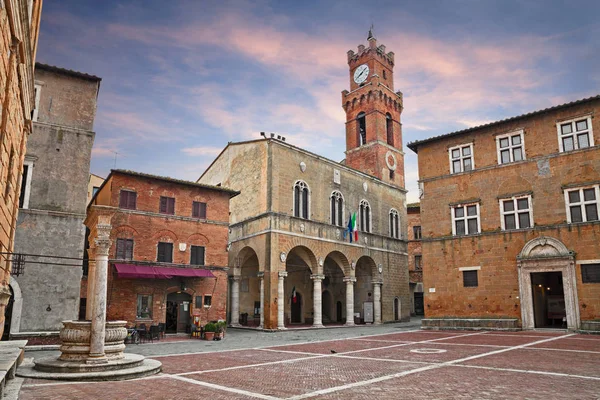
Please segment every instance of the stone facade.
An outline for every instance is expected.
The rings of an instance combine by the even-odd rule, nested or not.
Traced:
[[[583,269],[597,271],[600,266],[599,224],[596,214],[599,208],[600,156],[599,138],[600,126],[597,115],[600,110],[600,96],[586,99],[486,125],[409,144],[419,156],[420,183],[424,189],[421,203],[426,317],[440,319],[451,318],[479,320],[485,326],[483,319],[499,319],[518,320],[516,326],[527,328],[540,327],[544,318],[561,320],[560,313],[551,317],[550,296],[561,295],[566,319],[562,325],[571,329],[579,329],[585,321],[600,319],[600,285],[582,277]],[[479,208],[473,235],[457,235],[452,215],[453,209],[473,204]],[[462,145],[471,146],[474,168],[470,171],[451,173],[449,149]],[[514,153],[502,163],[500,141],[507,136],[518,149],[524,143],[522,160],[514,159]],[[521,199],[522,229],[510,220],[510,205],[504,206],[512,199]],[[475,286],[464,287],[464,271],[474,271],[479,281]],[[578,189],[586,201],[584,207],[570,199]],[[569,128],[576,132],[577,148],[570,151]],[[556,282],[538,280],[543,272],[553,272]],[[577,222],[577,210],[584,213],[583,222]]]
[[[29,138],[26,156],[18,222],[15,239],[15,253],[27,254],[24,273],[17,277],[13,277],[13,283],[17,281],[22,293],[22,310],[13,309],[13,315],[20,314],[20,324],[11,324],[11,336],[18,337],[36,332],[59,331],[63,321],[77,319],[79,312],[79,291],[82,272],[81,264],[84,248],[85,227],[84,223],[87,201],[87,189],[92,148],[95,136],[93,126],[101,78],[95,76],[37,63],[35,76],[37,109],[34,116],[33,131]],[[51,257],[68,257],[72,260]]]
[[[34,83],[34,68],[42,6],[42,0],[6,0],[0,2],[0,172],[0,336],[4,333],[6,307],[9,302],[13,304],[15,295],[9,285],[11,268],[11,254],[14,248],[14,240],[18,210],[20,187],[28,136],[32,129],[31,120],[35,102]]]
[[[421,228],[420,207],[419,203],[407,204],[407,222],[408,228],[407,232],[408,238],[408,262],[410,285],[411,315],[423,315],[424,311],[423,306],[423,265],[421,239]]]
[[[86,224],[90,231],[88,252],[90,261],[89,273],[82,281],[82,297],[87,298],[88,318],[91,300],[88,294],[93,288],[93,275],[95,252],[96,223],[100,215],[108,216],[111,224],[108,279],[107,320],[125,320],[129,325],[166,323],[167,317],[167,307],[170,301],[189,302],[183,311],[199,318],[202,324],[210,320],[224,320],[226,315],[228,258],[227,254],[229,201],[237,192],[220,187],[215,187],[127,171],[113,170],[101,187],[88,209]],[[209,270],[216,278],[204,278],[174,277],[167,279],[122,278],[117,272],[114,264],[121,264],[141,266],[175,267],[185,269]],[[172,262],[157,262],[158,242],[173,243]],[[121,258],[117,253],[117,242],[120,238],[133,240],[131,259]],[[120,193],[123,189],[136,193],[135,209],[120,208]],[[159,213],[160,196],[175,198],[174,214]],[[204,265],[191,265],[192,246],[204,247]],[[144,315],[139,315],[137,304],[139,296],[152,296],[150,310]],[[206,203],[206,218],[193,217],[192,202]],[[211,296],[211,305],[205,306],[206,296]],[[185,330],[186,326],[181,325],[179,331]]]
[[[343,106],[348,115],[347,156],[345,163],[334,162],[275,138],[229,144],[199,179],[201,183],[231,187],[242,193],[231,201],[229,264],[234,267],[230,274],[231,290],[230,322],[235,326],[241,323],[269,329],[283,329],[287,326],[312,325],[316,328],[328,323],[346,324],[408,320],[410,316],[410,305],[407,260],[406,208],[400,123],[401,97],[390,91],[394,55],[385,57],[387,88],[378,82],[378,73],[381,63],[378,59],[382,46],[365,51],[360,45],[358,55],[349,57],[350,75],[360,63],[370,64],[369,84],[343,92]],[[357,143],[357,119],[362,107],[367,114],[366,143]],[[353,213],[357,214],[359,228],[358,240],[351,241],[346,228]],[[393,119],[388,132],[385,118],[386,113],[393,113]],[[398,215],[397,227],[392,228],[389,215]],[[361,205],[369,205],[369,214],[361,213]],[[394,161],[386,163],[385,155],[392,152]],[[392,144],[387,142],[389,131]]]

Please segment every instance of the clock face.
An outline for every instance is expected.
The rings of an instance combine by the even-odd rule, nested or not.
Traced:
[[[364,64],[363,64],[356,68],[356,69],[354,73],[354,81],[358,84],[360,84],[364,82],[367,78],[369,74],[369,69],[368,65]]]

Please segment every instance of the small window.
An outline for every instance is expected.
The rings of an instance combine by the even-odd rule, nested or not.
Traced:
[[[466,287],[477,287],[478,285],[478,277],[477,270],[472,270],[468,271],[463,271],[463,286]]]
[[[389,231],[390,237],[395,238],[400,238],[399,225],[399,214],[397,210],[395,209],[391,209],[389,213]]]
[[[452,174],[470,171],[474,169],[473,150],[473,143],[449,148],[450,165],[450,169]]]
[[[33,163],[26,160],[23,165],[23,171],[21,183],[21,189],[19,199],[19,208],[25,209],[29,208],[29,203],[31,187],[31,183],[33,167]]]
[[[35,84],[34,89],[34,100],[35,98],[34,108],[32,116],[32,121],[38,121],[40,102],[41,90],[42,86],[38,84]]]
[[[600,264],[581,264],[581,268],[582,280],[583,283],[600,283]]]
[[[415,255],[414,258],[415,266],[415,270],[418,271],[422,270],[422,255]]]
[[[466,205],[460,205],[452,208],[453,234],[456,236],[476,234],[480,232],[479,209],[479,204],[468,204]]]
[[[366,115],[364,112],[360,112],[357,117],[357,130],[358,140],[359,146],[365,145],[367,143],[366,132]]]
[[[371,231],[371,217],[370,204],[365,200],[361,200],[359,207],[359,231],[370,233]]]
[[[152,319],[152,295],[144,295],[138,294],[137,299],[137,311],[136,318],[141,319]]]
[[[161,242],[159,242],[158,245],[157,261],[160,262],[170,263],[172,262],[173,250],[173,243]]]
[[[393,124],[393,120],[391,114],[387,113],[386,116],[386,126],[387,140],[387,144],[391,146],[394,146]]]
[[[496,137],[497,144],[498,160],[498,164],[503,164],[525,160],[523,131],[500,136]]]
[[[557,124],[557,128],[559,139],[559,146],[560,152],[565,152],[594,146],[594,140],[591,121],[591,117],[585,117],[587,118],[576,119],[562,122]]]
[[[241,279],[240,284],[240,291],[243,292],[249,292],[249,279],[245,278],[246,279]]]
[[[344,226],[344,218],[343,195],[338,191],[334,191],[330,197],[330,218],[331,224],[339,226]]]
[[[193,202],[192,217],[195,218],[206,219],[207,204],[203,202],[199,202],[195,201]]]
[[[193,265],[205,265],[205,247],[201,246],[191,246],[191,259],[190,264]]]
[[[421,239],[422,237],[421,230],[421,226],[413,226],[413,231],[414,239],[417,240]]]
[[[500,209],[502,230],[526,229],[533,227],[533,214],[532,209],[531,196],[525,196],[521,197],[515,197],[508,199],[500,200]]]
[[[598,221],[600,192],[599,185],[595,185],[590,187],[574,189],[565,191],[565,201],[567,208],[567,219],[569,223]]]
[[[170,197],[161,196],[160,199],[160,204],[159,211],[160,213],[174,215],[175,213],[174,209],[175,207],[175,199]]]
[[[99,191],[100,187],[94,186],[92,190],[92,197],[95,196],[98,191]]]
[[[204,307],[210,307],[212,303],[212,295],[205,295],[204,298]]]
[[[196,296],[195,299],[195,308],[198,309],[202,308],[203,304],[202,300],[203,300],[202,296]]]
[[[136,210],[136,205],[137,193],[133,191],[125,190],[121,190],[120,193],[120,199],[119,206],[120,208]]]
[[[307,184],[303,181],[296,181],[294,188],[294,216],[297,217],[307,219],[309,218],[309,189]]]
[[[133,239],[117,239],[116,248],[116,259],[125,260],[133,260],[133,243],[134,245]]]
[[[383,77],[385,81],[387,78],[386,74],[386,70],[384,68],[383,73]]]

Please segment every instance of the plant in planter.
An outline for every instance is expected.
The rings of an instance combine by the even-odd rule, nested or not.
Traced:
[[[215,340],[220,340],[224,338],[226,329],[226,322],[224,321],[220,321],[215,325],[217,325],[217,329],[215,337]]]
[[[204,326],[204,336],[205,340],[214,340],[215,333],[217,330],[217,324],[210,322]]]

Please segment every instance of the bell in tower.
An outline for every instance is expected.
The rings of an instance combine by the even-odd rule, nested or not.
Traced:
[[[342,105],[346,113],[346,165],[397,186],[404,187],[404,164],[402,147],[401,114],[403,107],[402,92],[394,92],[393,76],[394,52],[387,52],[383,44],[378,45],[371,26],[367,39],[368,45],[359,45],[356,53],[352,50],[347,52],[350,82],[350,91],[346,90],[342,91]]]

